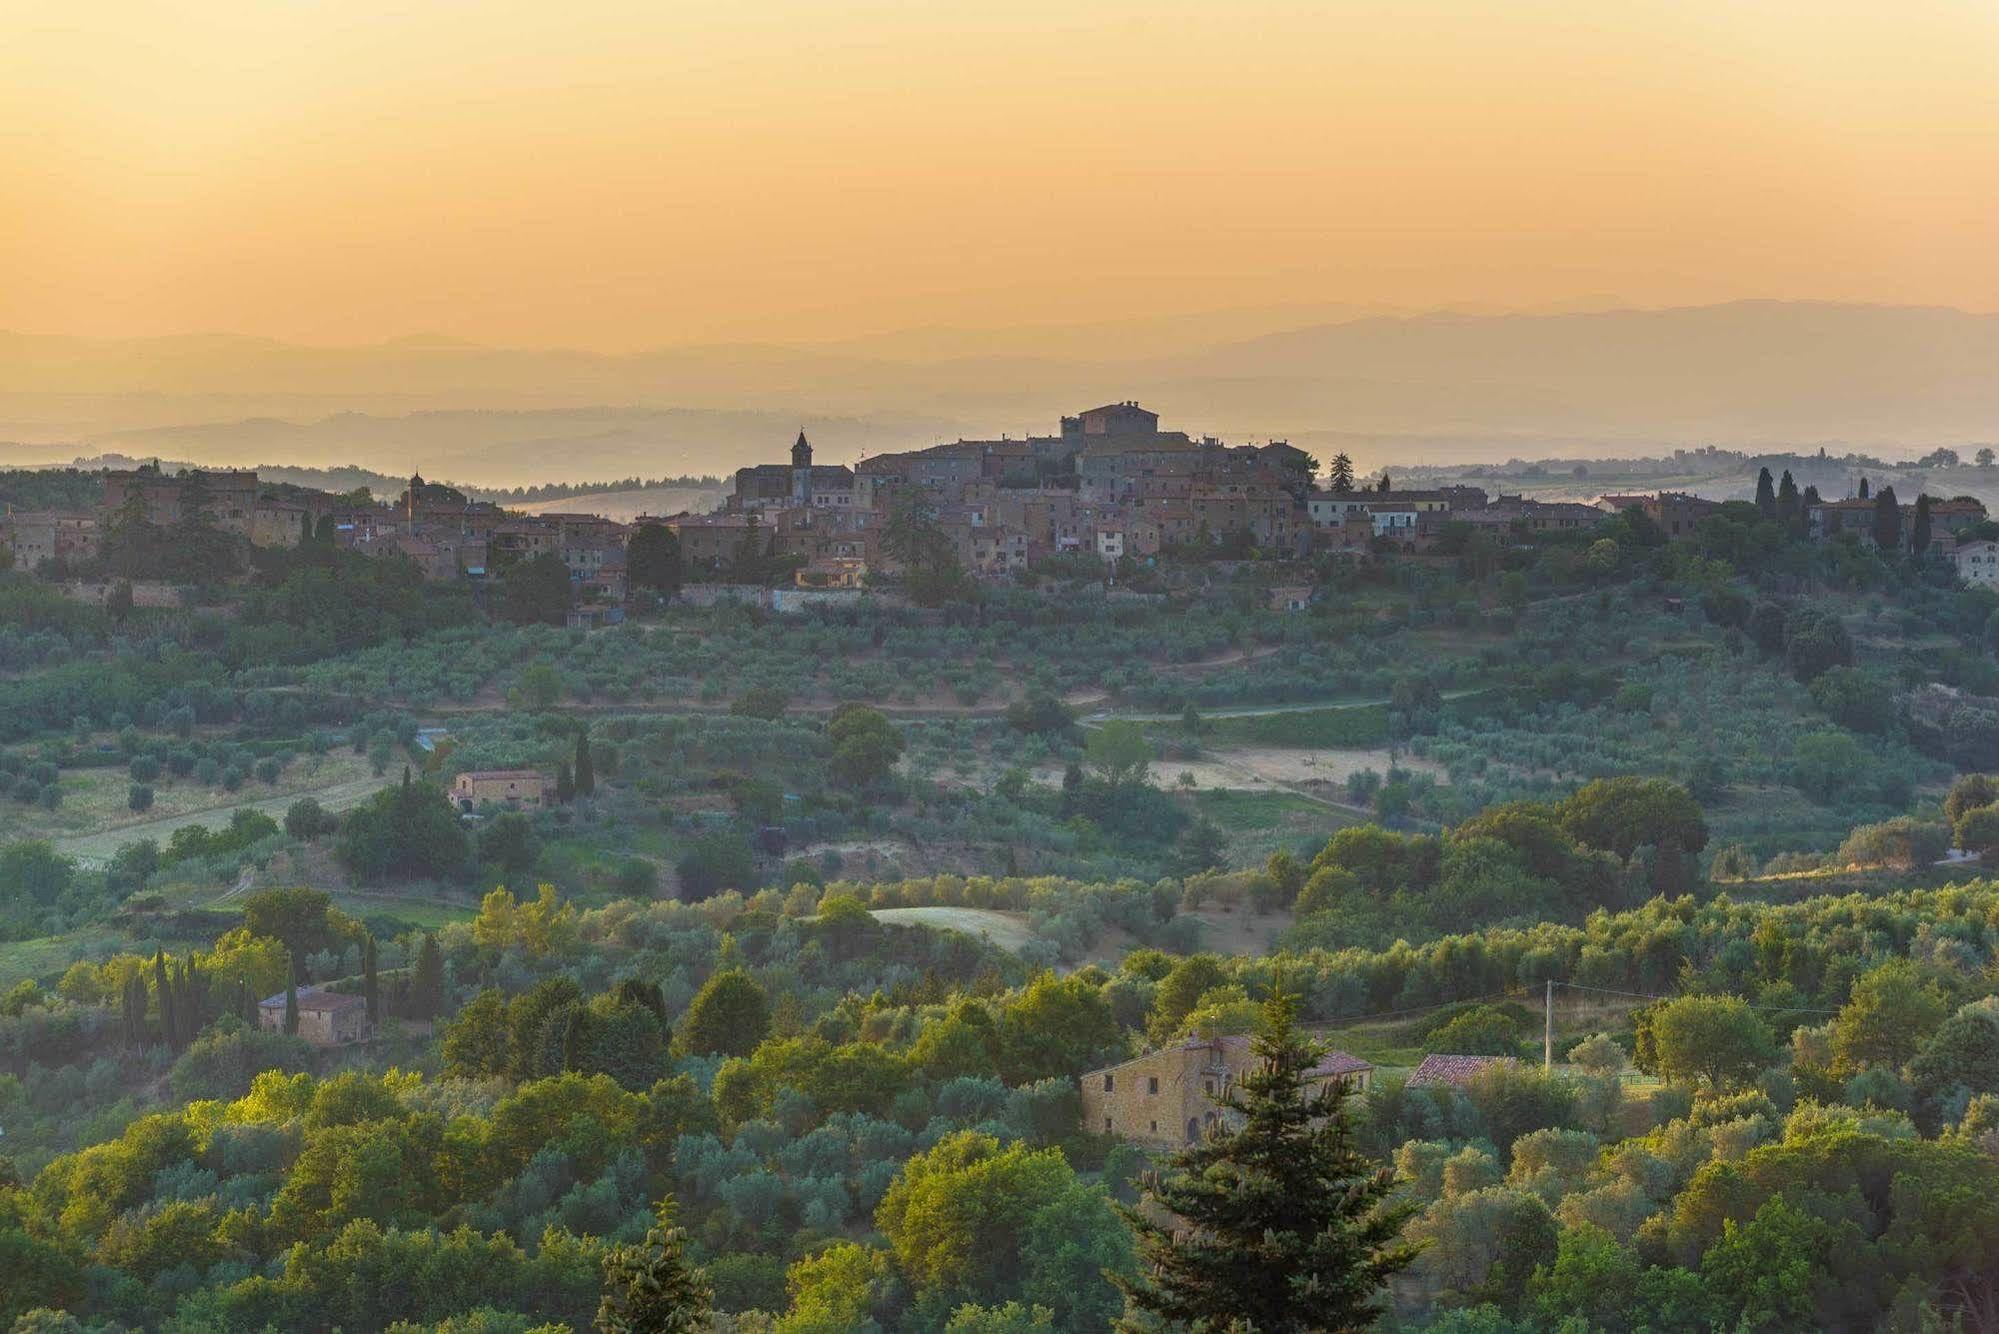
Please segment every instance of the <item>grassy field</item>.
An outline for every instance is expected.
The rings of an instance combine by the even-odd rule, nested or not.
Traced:
[[[332,893],[334,905],[356,919],[385,916],[412,927],[434,930],[450,923],[469,920],[477,915],[479,907],[475,897],[446,898],[343,890]],[[530,898],[533,891],[524,891]]]
[[[172,954],[212,945],[211,935],[188,938],[149,937],[142,942],[113,927],[97,924],[55,935],[14,942],[0,942],[0,992],[25,979],[35,979],[52,984],[78,959],[97,961],[124,950],[150,953],[157,944]]]
[[[1203,815],[1230,833],[1269,831],[1293,823],[1293,817],[1304,816],[1316,824],[1335,814],[1321,804],[1291,792],[1259,792],[1229,789],[1197,792],[1194,798]]]
[[[124,938],[116,932],[96,926],[56,935],[22,941],[0,942],[0,992],[26,979],[45,979],[62,973],[75,959],[112,951]]]
[[[1256,865],[1278,850],[1298,851],[1319,846],[1338,830],[1361,821],[1359,814],[1332,807],[1311,797],[1284,790],[1209,789],[1192,795],[1199,812],[1225,832],[1231,865]]]
[[[891,924],[912,924],[959,931],[980,938],[1008,951],[1018,951],[1035,937],[1023,914],[968,908],[935,906],[873,910],[872,915],[879,921]]]
[[[234,793],[186,782],[157,788],[154,808],[142,814],[131,812],[125,803],[129,781],[122,770],[91,771],[76,781],[74,799],[69,775],[64,778],[65,803],[55,812],[33,811],[42,822],[23,827],[0,820],[0,842],[29,838],[50,838],[60,850],[87,863],[105,862],[123,845],[149,838],[164,845],[178,828],[192,824],[223,828],[238,808],[255,808],[281,821],[291,803],[310,796],[335,813],[359,804],[390,780],[374,776],[363,758],[349,754],[329,755],[318,761],[301,759],[272,786],[253,781]]]
[[[1389,739],[1389,710],[1385,704],[1373,703],[1360,705],[1210,719],[1208,723],[1208,738],[1217,743],[1237,742],[1319,748],[1381,746]]]

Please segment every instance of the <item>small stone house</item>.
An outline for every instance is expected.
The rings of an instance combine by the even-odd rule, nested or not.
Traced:
[[[553,804],[555,785],[553,778],[536,770],[465,771],[455,778],[452,790],[452,802],[467,814],[488,803],[514,809],[534,809]]]
[[[1269,590],[1269,606],[1271,610],[1286,613],[1298,613],[1306,610],[1310,606],[1313,590],[1310,584],[1283,584],[1272,586]]]
[[[1084,1128],[1161,1148],[1196,1141],[1223,1118],[1222,1100],[1233,1085],[1258,1065],[1251,1037],[1231,1035],[1212,1039],[1190,1038],[1113,1066],[1089,1072],[1080,1080]],[[1357,1091],[1368,1087],[1373,1066],[1344,1052],[1329,1052],[1309,1074],[1314,1082],[1338,1077]]]
[[[316,987],[305,987],[298,991],[299,1037],[316,1046],[337,1046],[361,1041],[369,1036],[365,998],[357,994],[338,993]],[[286,996],[283,992],[259,1002],[259,1024],[263,1030],[282,1032],[285,1024]]]

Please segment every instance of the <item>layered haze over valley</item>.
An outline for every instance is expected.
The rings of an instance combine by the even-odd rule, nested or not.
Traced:
[[[1762,301],[1641,309],[1596,297],[1526,310],[1463,308],[1421,311],[1350,305],[1260,307],[1155,318],[981,328],[914,329],[821,343],[692,344],[630,354],[499,346],[431,336],[327,347],[228,334],[127,339],[0,333],[0,465],[29,467],[116,454],[221,466],[358,466],[400,475],[414,465],[465,482],[504,487],[588,476],[719,475],[758,459],[803,425],[826,459],[850,462],[876,452],[1040,430],[1075,403],[1134,397],[1160,406],[1187,429],[1231,439],[1285,438],[1322,454],[1345,450],[1364,467],[1540,457],[1630,457],[1707,444],[1750,450],[1867,450],[1894,456],[1999,439],[1999,316],[1938,307]]]

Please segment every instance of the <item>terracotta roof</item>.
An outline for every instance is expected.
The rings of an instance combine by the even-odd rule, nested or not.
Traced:
[[[1515,1063],[1515,1058],[1499,1056],[1461,1055],[1432,1054],[1427,1056],[1406,1081],[1406,1087],[1438,1086],[1443,1085],[1460,1086],[1482,1071],[1495,1065]]]
[[[1373,1070],[1372,1064],[1342,1051],[1331,1050],[1307,1072],[1307,1076],[1313,1078],[1359,1073]]]

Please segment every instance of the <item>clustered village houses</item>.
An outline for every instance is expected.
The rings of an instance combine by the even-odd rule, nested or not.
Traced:
[[[1673,492],[1603,496],[1592,503],[1534,500],[1461,486],[1430,490],[1390,490],[1387,478],[1339,490],[1317,487],[1310,455],[1282,441],[1240,446],[1160,428],[1158,414],[1121,401],[1062,418],[1054,435],[951,442],[916,451],[876,455],[853,466],[814,463],[811,443],[801,431],[787,461],[740,468],[722,509],[639,518],[629,525],[588,513],[518,513],[413,475],[401,496],[383,502],[260,482],[255,471],[163,472],[156,467],[106,472],[98,507],[76,512],[17,512],[0,516],[0,537],[21,569],[88,559],[122,512],[170,526],[196,505],[219,527],[259,546],[293,544],[310,531],[356,551],[407,556],[431,579],[485,581],[521,559],[558,554],[571,573],[577,622],[617,619],[627,598],[626,542],[640,524],[661,524],[676,534],[689,582],[726,584],[744,552],[780,558],[797,593],[857,595],[872,575],[901,572],[882,539],[901,496],[919,495],[965,572],[982,579],[1008,579],[1037,561],[1066,554],[1145,560],[1172,548],[1222,548],[1233,554],[1303,560],[1327,554],[1357,561],[1429,551],[1454,524],[1510,536],[1588,529],[1609,513],[1638,508],[1670,539],[1685,539],[1721,502]],[[1964,497],[1929,502],[1931,555],[1953,561],[1968,581],[1999,582],[1999,545],[1956,541],[1957,533],[1986,517],[1982,503]],[[1844,533],[1867,545],[1877,540],[1875,499],[1809,499],[1805,511],[1809,534],[1822,540]],[[1903,503],[1904,535],[1914,507]]]

